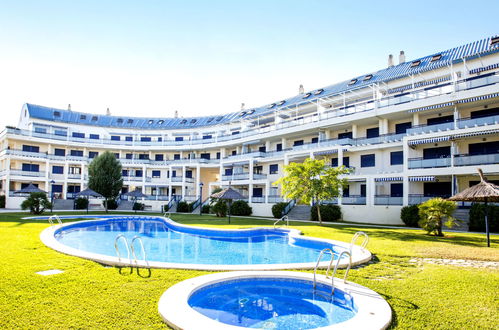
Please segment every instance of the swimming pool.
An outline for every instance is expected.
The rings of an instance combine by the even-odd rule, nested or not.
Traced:
[[[270,228],[261,228],[232,230],[226,229],[213,229],[182,225],[164,217],[122,216],[101,216],[97,219],[70,223],[59,226],[52,226],[42,232],[41,239],[48,246],[61,252],[97,261],[106,264],[127,266],[133,263],[143,267],[218,270],[235,270],[307,268],[313,268],[321,250],[329,248],[338,253],[350,249],[350,244],[337,241],[311,238],[300,236],[300,232],[294,229]],[[138,244],[134,245],[137,251],[137,261],[127,255],[123,239],[117,242],[122,258],[117,257],[115,242],[117,235],[123,235],[129,244],[137,235],[141,238],[148,259],[143,261],[143,254]],[[358,264],[370,260],[371,256],[370,252],[357,246],[352,247],[352,264]],[[329,264],[326,257],[321,266]],[[343,260],[339,263],[346,265],[347,260]]]
[[[313,275],[297,272],[268,272],[237,272],[210,274],[186,280],[171,287],[160,298],[158,309],[165,322],[173,328],[190,329],[236,329],[240,327],[266,329],[332,329],[336,328],[349,329],[384,329],[391,323],[391,309],[385,300],[372,290],[351,282],[345,283],[339,279],[334,282],[334,295],[331,294],[331,279],[317,275],[317,286],[313,288]]]

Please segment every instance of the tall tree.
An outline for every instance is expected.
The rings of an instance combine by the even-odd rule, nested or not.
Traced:
[[[281,195],[288,199],[294,199],[308,204],[315,200],[317,204],[319,222],[322,226],[322,219],[320,209],[321,201],[329,200],[338,197],[343,187],[347,185],[347,180],[343,178],[339,178],[339,176],[349,173],[349,170],[343,166],[339,167],[331,167],[325,165],[325,160],[312,159],[308,158],[302,163],[291,163],[284,167],[285,175],[275,182],[274,185],[281,185]]]
[[[108,210],[108,201],[116,199],[119,195],[123,186],[122,169],[121,163],[118,161],[113,153],[107,151],[93,159],[88,169],[89,173],[89,180],[88,184],[89,188],[101,194],[105,199],[105,205],[106,213]]]
[[[433,198],[423,203],[418,206],[420,219],[419,223],[422,228],[426,230],[429,234],[433,233],[437,236],[444,236],[442,230],[443,225],[443,221],[446,220],[446,225],[450,228],[455,225],[458,220],[453,217],[453,214],[456,208],[456,202],[450,201],[440,198]]]

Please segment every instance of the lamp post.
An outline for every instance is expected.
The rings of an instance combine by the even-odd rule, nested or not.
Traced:
[[[55,182],[56,181],[52,180],[50,181],[51,187],[50,186],[51,198],[51,213],[53,213],[53,194],[54,196],[53,191],[53,186]]]
[[[201,217],[202,215],[202,205],[203,207],[202,200],[202,191],[203,183],[201,182],[199,183],[200,199],[200,209],[199,213]]]

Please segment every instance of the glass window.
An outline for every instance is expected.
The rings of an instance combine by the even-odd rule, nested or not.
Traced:
[[[184,139],[184,137],[175,137],[175,141],[183,141]]]
[[[39,152],[39,148],[38,146],[24,145],[23,144],[22,151],[29,152],[34,152],[38,153]]]
[[[67,136],[67,131],[63,130],[54,130],[54,134],[58,136]]]
[[[151,137],[141,137],[140,140],[142,142],[149,142],[151,141]]]
[[[229,169],[225,169],[225,175],[232,175],[233,171],[232,168],[227,168]]]
[[[83,157],[83,151],[79,150],[71,150],[70,153],[71,156],[82,157]]]
[[[379,137],[379,127],[374,127],[376,128],[372,128],[366,129],[366,137],[369,138]]]
[[[209,153],[201,153],[200,156],[201,159],[205,159],[209,160],[211,158],[211,154]]]
[[[269,173],[272,174],[278,174],[278,164],[271,164],[273,165],[269,165]]]
[[[155,161],[163,161],[164,159],[164,155],[162,154],[156,154],[155,157]]]
[[[120,141],[120,136],[111,136],[111,140],[116,141]]]
[[[174,154],[174,160],[180,160],[180,154]]]
[[[361,155],[361,167],[374,167],[375,165],[375,154],[369,154],[365,155]]]
[[[278,143],[276,146],[276,151],[282,151],[282,143]]]
[[[90,139],[99,139],[100,138],[98,134],[91,134],[89,135]]]
[[[126,159],[133,159],[133,154],[131,153],[127,153],[125,156]]]
[[[133,141],[133,140],[132,136],[126,136],[125,139],[125,141]]]
[[[192,170],[186,170],[185,175],[186,178],[192,178],[192,172],[193,174]]]
[[[212,137],[212,135],[203,135],[203,139],[211,139]]]
[[[37,172],[39,172],[39,165],[37,164],[33,164],[23,163],[22,166],[22,171]]]
[[[39,127],[35,127],[35,132],[38,133],[47,133],[47,129],[45,128]]]
[[[304,141],[302,140],[296,140],[295,142],[294,140],[293,146],[300,146],[304,144]]]
[[[136,170],[135,172],[135,176],[138,177],[142,177],[143,175],[143,171],[141,170]]]
[[[392,183],[390,186],[390,197],[403,197],[403,184],[401,183]]]
[[[81,138],[85,138],[85,134],[83,133],[73,132],[72,135],[72,137]]]
[[[139,154],[139,159],[142,160],[148,160],[149,158],[149,154]]]
[[[400,123],[395,125],[395,133],[398,134],[406,133],[407,129],[410,129],[412,127],[412,123],[410,122],[403,122],[405,123]]]
[[[266,152],[266,147],[264,146],[260,146],[259,148],[259,152]]]
[[[90,159],[97,157],[99,153],[98,152],[90,151],[89,154],[89,158],[92,158]]]
[[[339,133],[338,135],[338,139],[352,138],[353,137],[352,132],[346,132],[344,133]]]
[[[390,164],[393,165],[402,165],[403,163],[403,151],[396,151],[390,153]]]
[[[232,132],[232,135],[236,135],[239,134],[239,131],[236,131]]]
[[[216,159],[220,159],[221,158],[221,154],[222,153],[218,152],[216,154]]]
[[[312,138],[311,142],[312,144],[317,143],[318,143],[319,139],[318,137],[313,137],[315,138]]]
[[[129,175],[129,171],[124,169],[122,171],[122,176],[127,177]]]
[[[155,178],[160,178],[161,176],[161,171],[159,170],[153,170],[152,173],[152,177]]]
[[[65,156],[65,149],[61,149],[55,148],[54,151],[54,155],[59,156]]]

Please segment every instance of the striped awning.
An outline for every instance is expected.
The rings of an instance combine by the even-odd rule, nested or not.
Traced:
[[[483,95],[481,96],[464,99],[462,99],[455,102],[460,104],[464,103],[468,103],[483,100],[492,98],[497,97],[499,97],[499,93],[492,93],[494,94]]]
[[[490,70],[494,69],[499,68],[499,63],[495,63],[495,64],[490,65],[474,69],[470,70],[469,73],[472,74],[479,73]]]
[[[476,136],[486,135],[491,134],[495,134],[499,133],[499,129],[495,129],[486,131],[481,131],[466,133],[456,134],[452,136],[455,139],[467,137]]]
[[[338,149],[332,149],[330,150],[321,151],[317,152],[314,152],[314,155],[320,156],[321,155],[325,155],[334,154],[338,153]]]
[[[434,176],[417,176],[413,177],[409,177],[409,181],[414,182],[431,182],[436,181],[436,177]]]
[[[447,76],[436,79],[425,81],[421,81],[414,84],[414,88],[417,88],[426,86],[450,80],[452,76],[448,75]],[[391,89],[388,90],[389,95],[390,94],[402,92],[413,88],[413,84],[410,84]]]
[[[416,145],[423,144],[434,143],[444,141],[448,141],[450,140],[450,136],[441,136],[443,137],[438,137],[422,139],[408,141],[408,144],[411,145]]]
[[[401,177],[382,177],[380,178],[375,178],[375,182],[388,182],[403,181],[403,178]]]
[[[437,104],[420,108],[412,109],[407,112],[411,113],[418,112],[428,110],[440,108],[451,106],[455,103],[452,102],[445,102],[447,103]]]

